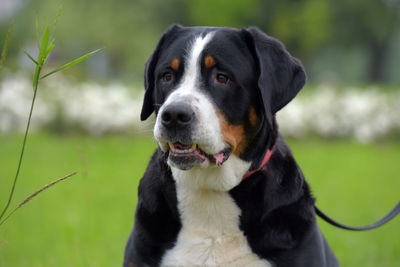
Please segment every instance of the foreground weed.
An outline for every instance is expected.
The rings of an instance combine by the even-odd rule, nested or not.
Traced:
[[[40,80],[73,66],[88,58],[98,52],[100,49],[93,51],[57,68],[42,76],[41,75],[42,69],[55,45],[55,38],[53,37],[58,19],[61,13],[61,8],[60,8],[54,23],[51,34],[48,25],[45,29],[41,39],[39,37],[38,20],[36,16],[36,32],[39,51],[37,59],[30,55],[25,49],[21,48],[21,51],[36,65],[32,85],[34,90],[27,123],[17,169],[13,182],[10,194],[9,195],[8,200],[3,210],[0,215],[0,226],[6,220],[19,208],[41,192],[46,189],[67,178],[76,174],[76,172],[65,176],[48,185],[44,186],[42,190],[37,191],[28,197],[28,201],[24,201],[6,217],[2,220],[11,203],[15,191],[15,187],[18,179],[21,168],[23,158],[32,115]],[[12,29],[12,23],[9,32],[3,50],[5,56]],[[2,55],[0,63],[3,63],[3,55]]]

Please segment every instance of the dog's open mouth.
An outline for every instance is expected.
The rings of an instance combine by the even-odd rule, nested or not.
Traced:
[[[220,166],[229,158],[231,152],[231,148],[229,147],[215,154],[208,154],[200,149],[199,145],[196,144],[186,145],[179,143],[168,143],[169,147],[168,155],[168,159],[169,163],[183,170],[187,170],[195,166],[206,167],[211,163]]]

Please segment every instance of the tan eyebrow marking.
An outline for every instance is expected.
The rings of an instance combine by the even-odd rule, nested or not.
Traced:
[[[173,58],[170,64],[170,66],[174,71],[178,71],[180,63],[180,60],[178,58],[174,58],[174,60]]]
[[[204,61],[205,63],[206,68],[210,68],[216,65],[217,62],[216,61],[214,57],[209,55],[207,56],[206,56]]]

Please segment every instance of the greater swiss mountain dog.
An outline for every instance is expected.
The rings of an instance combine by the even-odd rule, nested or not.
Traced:
[[[125,249],[124,266],[227,266],[328,267],[338,266],[337,260],[315,222],[314,199],[299,167],[278,131],[275,114],[296,96],[305,83],[306,75],[300,62],[289,54],[282,43],[253,27],[245,29],[206,27],[184,27],[174,24],[164,33],[146,64],[145,73],[145,95],[140,119],[145,120],[155,111],[156,117],[154,134],[159,146],[154,154],[140,183],[134,225]]]

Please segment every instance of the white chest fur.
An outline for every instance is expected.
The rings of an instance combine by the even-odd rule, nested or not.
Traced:
[[[255,254],[251,250],[243,233],[239,228],[239,222],[240,210],[233,200],[227,192],[204,189],[190,189],[177,185],[178,206],[181,216],[182,224],[182,228],[178,236],[176,244],[172,249],[167,252],[162,261],[162,266],[229,266],[270,267],[271,265],[266,261],[261,259]]]

